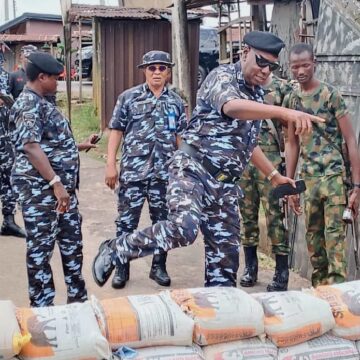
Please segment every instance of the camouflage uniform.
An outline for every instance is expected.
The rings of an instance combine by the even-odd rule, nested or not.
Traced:
[[[226,117],[222,112],[223,105],[230,100],[241,98],[262,102],[263,91],[258,87],[252,88],[247,86],[243,78],[240,63],[218,67],[209,74],[198,92],[197,103],[193,116],[183,136],[183,143],[172,159],[169,168],[169,185],[167,191],[167,202],[169,210],[168,219],[143,230],[121,235],[116,239],[117,261],[125,263],[129,260],[155,253],[161,249],[165,251],[177,247],[190,245],[195,241],[199,228],[204,233],[205,251],[205,286],[236,286],[236,276],[239,264],[240,232],[240,223],[238,201],[240,189],[235,183],[241,175],[250,159],[256,145],[261,121],[240,121]],[[209,166],[219,171],[210,173]],[[193,154],[189,153],[189,149],[193,149]]]
[[[31,306],[46,306],[53,305],[55,290],[53,282],[50,261],[56,240],[60,249],[68,296],[68,302],[85,301],[87,297],[84,280],[81,273],[83,256],[82,251],[81,216],[78,210],[78,201],[75,191],[78,183],[79,163],[78,150],[67,119],[63,116],[55,106],[26,87],[13,106],[10,113],[10,127],[13,144],[15,148],[15,163],[12,173],[12,182],[22,208],[27,235],[27,266],[30,302]],[[49,184],[38,172],[30,162],[24,150],[24,145],[31,142],[38,143],[48,158],[51,165],[71,197],[69,211],[62,214],[56,212],[57,201],[52,188]]]
[[[5,106],[0,106],[0,196],[2,204],[2,213],[4,217],[15,213],[16,201],[11,187],[10,178],[12,168],[14,160],[13,152],[10,139],[8,133],[9,109]],[[0,92],[6,95],[10,95],[9,90],[9,74],[0,66]]]
[[[337,121],[348,112],[344,101],[339,92],[331,85],[321,82],[320,86],[311,94],[303,94],[299,89],[292,92],[285,100],[285,106],[322,117],[327,121],[322,124],[313,124],[314,129],[311,135],[301,136],[302,173],[307,189],[305,193],[306,238],[310,259],[314,269],[312,275],[312,282],[314,286],[321,284],[330,284],[344,281],[346,277],[345,234],[345,226],[342,220],[342,214],[346,205],[346,195],[343,181],[344,167],[342,156],[321,134],[317,128],[321,128],[340,150],[343,139]]]
[[[261,202],[265,212],[268,236],[271,242],[273,254],[289,255],[289,248],[287,239],[285,235],[285,229],[283,221],[283,214],[279,205],[279,201],[271,197],[270,192],[272,188],[271,183],[265,179],[265,177],[254,165],[250,163],[240,180],[239,184],[244,193],[244,197],[239,199],[239,203],[242,217],[242,224],[241,239],[244,247],[253,246],[258,246],[260,236],[258,222],[259,211]],[[259,144],[265,155],[279,172],[284,173],[283,168],[283,160],[281,156],[281,149],[283,152],[283,143],[282,126],[279,121],[273,121],[273,126],[268,125],[271,120],[267,120],[262,122],[259,138]],[[272,82],[265,89],[265,102],[269,104],[281,105],[285,94],[291,88],[285,80],[273,77]],[[278,135],[274,134],[275,129]]]
[[[145,83],[125,91],[119,96],[108,128],[123,132],[124,140],[122,146],[122,154],[120,168],[118,196],[118,211],[119,215],[116,221],[117,229],[117,235],[133,232],[137,228],[145,198],[148,201],[151,219],[153,223],[166,219],[168,212],[165,199],[168,179],[168,169],[167,162],[176,150],[176,136],[180,134],[186,126],[186,118],[183,103],[179,96],[165,87],[159,98],[155,97],[146,83]],[[175,128],[170,128],[168,119],[170,112],[175,114]]]

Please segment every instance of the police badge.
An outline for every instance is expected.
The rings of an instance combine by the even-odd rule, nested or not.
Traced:
[[[34,127],[36,120],[35,114],[31,113],[26,113],[24,114],[23,115],[23,122],[26,128],[30,129]]]

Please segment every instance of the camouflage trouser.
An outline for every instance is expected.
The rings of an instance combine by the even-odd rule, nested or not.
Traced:
[[[12,167],[14,162],[14,158],[11,144],[10,139],[6,136],[0,136],[0,197],[2,204],[2,212],[3,216],[13,214],[15,213],[16,201],[15,195],[14,195],[10,181]]]
[[[78,202],[76,194],[71,195],[70,207],[69,211],[63,214],[59,214],[55,211],[56,205],[56,200],[49,190],[44,194],[39,192],[34,194],[34,190],[32,190],[33,196],[22,203],[22,209],[25,226],[27,234],[27,266],[30,306],[34,307],[47,306],[53,305],[53,301],[55,296],[55,290],[50,262],[56,241],[59,247],[62,261],[63,271],[67,288],[67,293],[68,303],[79,301],[80,302],[87,300],[87,293],[84,280],[81,272],[83,259],[82,249],[81,216],[78,210]]]
[[[306,183],[305,202],[306,227],[307,231],[306,236],[307,245],[310,258],[313,267],[312,280],[313,286],[343,282],[346,277],[346,241],[345,226],[342,220],[342,215],[346,205],[346,201],[345,190],[341,174],[337,174],[320,177],[304,177]]]
[[[151,227],[116,238],[117,252],[117,261],[124,263],[132,259],[149,255],[158,252],[160,248],[166,251],[178,247],[191,245],[195,241],[200,227],[204,235],[205,251],[205,286],[236,286],[236,276],[239,265],[240,231],[240,224],[238,204],[239,189],[237,185],[217,182],[200,164],[181,151],[177,151],[173,158],[169,168],[169,183],[166,196],[169,212],[167,221],[161,221]]]
[[[168,212],[166,205],[166,194],[167,182],[156,178],[152,178],[142,181],[125,183],[120,181],[118,191],[118,212],[119,214],[115,222],[117,229],[117,237],[124,233],[130,233],[136,230],[140,219],[141,213],[145,200],[148,202],[151,221],[154,224],[162,220],[166,220]]]
[[[272,189],[271,183],[250,163],[244,172],[239,184],[245,196],[239,199],[239,203],[242,219],[242,223],[241,240],[244,247],[255,246],[259,245],[260,234],[258,222],[259,217],[260,203],[261,202],[265,212],[268,238],[271,242],[272,246],[272,252],[275,254],[285,255],[289,254],[289,247],[283,222],[284,218],[279,205],[279,201],[270,196],[270,192]],[[274,165],[280,171],[281,159],[279,152],[264,152],[267,157]]]

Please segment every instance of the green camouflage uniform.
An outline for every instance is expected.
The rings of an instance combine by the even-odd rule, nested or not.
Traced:
[[[334,87],[322,82],[319,87],[311,94],[304,94],[298,89],[293,91],[284,101],[285,106],[319,116],[327,120],[322,124],[314,124],[312,134],[301,137],[300,141],[302,162],[301,172],[307,188],[305,194],[306,240],[311,262],[313,266],[312,281],[313,286],[343,282],[346,276],[345,233],[345,226],[342,220],[342,214],[346,205],[346,197],[343,176],[345,171],[342,156],[339,151],[330,144],[317,129],[321,129],[340,150],[343,139],[338,124],[339,119],[347,113],[346,105],[339,92]]]
[[[289,255],[289,249],[288,242],[285,233],[285,229],[283,221],[284,217],[280,207],[279,202],[270,196],[270,192],[272,188],[271,184],[255,166],[250,163],[243,174],[239,184],[244,193],[244,198],[239,199],[239,204],[242,217],[241,240],[244,247],[258,246],[259,242],[259,233],[258,218],[260,205],[260,201],[265,212],[268,236],[272,245],[272,253],[280,255]],[[273,121],[274,126],[269,126],[270,119],[262,122],[262,125],[259,137],[259,145],[268,159],[274,164],[275,168],[282,172],[283,161],[281,155],[279,140],[283,143],[282,136],[282,127],[280,121]],[[265,100],[267,104],[281,105],[286,94],[292,89],[293,83],[274,77],[272,82],[264,89],[266,93]],[[274,129],[276,129],[278,136],[274,135]]]

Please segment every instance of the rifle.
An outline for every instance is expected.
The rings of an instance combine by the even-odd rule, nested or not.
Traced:
[[[351,223],[350,223],[352,234],[353,239],[354,243],[354,250],[355,268],[355,277],[356,279],[357,272],[360,268],[359,259],[359,252],[358,254],[359,246],[359,241],[357,227],[355,221],[355,219],[353,218]]]

